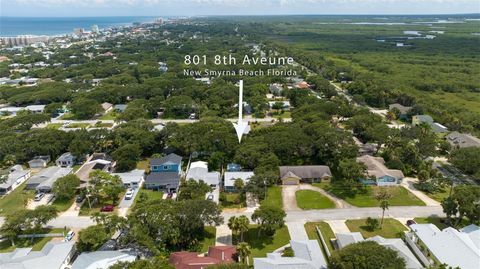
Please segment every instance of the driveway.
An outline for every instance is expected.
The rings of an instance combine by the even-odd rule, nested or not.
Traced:
[[[345,222],[345,220],[330,220],[328,221],[324,221],[329,224],[332,230],[335,234],[338,233],[349,233],[350,231]]]
[[[232,245],[232,232],[230,228],[226,225],[221,225],[216,227],[216,241],[215,245],[217,246],[221,246]]]
[[[126,200],[124,196],[118,206],[118,215],[122,217],[126,217],[129,209],[133,204],[136,197],[142,187],[142,186],[143,181],[139,186],[139,187],[133,189],[134,191],[132,199]]]
[[[53,194],[49,193],[48,193],[39,201],[35,201],[32,199],[29,200],[27,205],[26,208],[32,210],[33,210],[37,207],[41,205],[45,205],[49,204],[52,200],[53,198]]]
[[[283,207],[286,212],[291,211],[297,211],[301,210],[297,205],[296,199],[295,192],[301,188],[297,185],[283,185],[282,187],[282,191]]]
[[[212,192],[209,192],[205,194],[205,199],[207,199],[209,195],[213,195],[213,199],[212,201],[218,204],[219,204],[219,197],[220,193],[219,188],[215,188]]]
[[[260,206],[259,203],[258,198],[253,195],[252,193],[248,192],[246,194],[246,201],[247,207],[246,212],[253,212]]]
[[[286,225],[288,228],[289,233],[291,240],[307,240],[309,239],[307,234],[305,230],[304,223],[302,222],[286,222]]]
[[[407,177],[402,180],[401,186],[402,185],[403,186],[409,191],[426,204],[426,206],[439,206],[442,204],[441,203],[429,197],[424,193],[420,191],[415,188],[414,183],[418,183],[418,179],[414,178]]]

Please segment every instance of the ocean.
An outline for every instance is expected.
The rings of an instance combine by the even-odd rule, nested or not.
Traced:
[[[0,36],[35,35],[46,35],[51,36],[56,35],[69,34],[73,33],[73,28],[83,28],[87,31],[90,31],[92,25],[98,25],[99,29],[115,26],[128,26],[135,22],[152,22],[158,17],[136,17],[132,16],[118,17],[6,17],[0,16]]]

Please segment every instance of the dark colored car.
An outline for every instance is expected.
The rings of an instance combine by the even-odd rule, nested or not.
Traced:
[[[406,224],[408,225],[406,226],[409,226],[417,223],[413,220],[407,220]]]
[[[171,193],[170,191],[167,195],[167,199],[172,199],[173,195],[172,191]]]
[[[85,198],[85,196],[81,194],[82,195],[77,195],[75,200],[77,204],[78,203],[82,203]]]
[[[112,205],[106,205],[102,207],[100,211],[103,212],[112,212],[114,210],[114,206]]]

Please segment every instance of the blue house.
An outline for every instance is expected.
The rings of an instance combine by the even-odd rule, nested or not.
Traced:
[[[150,171],[151,173],[164,172],[176,172],[180,174],[181,172],[182,161],[182,157],[172,153],[162,158],[154,159],[153,158],[150,162]]]

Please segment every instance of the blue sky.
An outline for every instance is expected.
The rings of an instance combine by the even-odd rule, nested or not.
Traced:
[[[286,14],[442,14],[465,13],[480,13],[480,0],[0,0],[0,16],[30,16],[43,17],[56,16],[60,17],[71,16],[177,16],[184,15],[188,16],[195,15],[263,15]]]

